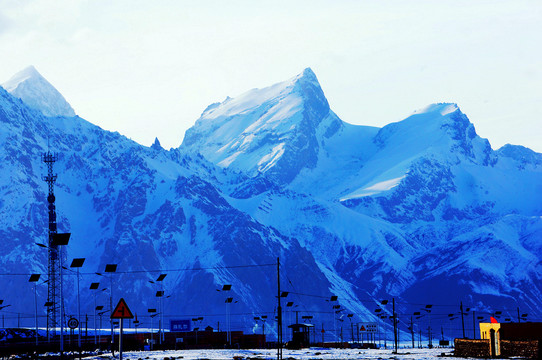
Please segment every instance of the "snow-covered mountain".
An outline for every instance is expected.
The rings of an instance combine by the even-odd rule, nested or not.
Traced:
[[[239,209],[297,239],[310,250],[329,279],[349,279],[348,284],[335,284],[334,292],[342,287],[353,291],[362,278],[365,284],[356,297],[369,289],[372,297],[400,294],[413,303],[436,302],[449,303],[449,299],[467,299],[477,304],[496,295],[504,305],[534,303],[541,288],[539,261],[541,253],[531,247],[540,232],[542,189],[541,155],[519,146],[508,145],[494,152],[488,141],[479,137],[466,115],[454,104],[434,104],[418,111],[406,119],[380,129],[343,123],[330,109],[313,72],[308,69],[291,80],[263,89],[252,90],[238,97],[210,106],[187,134],[182,147],[201,154],[217,166],[236,169],[249,177],[230,191]],[[483,239],[489,240],[493,254],[487,257],[488,247]],[[516,292],[519,284],[525,284],[520,296]],[[278,105],[282,103],[289,104],[281,111]],[[293,166],[280,167],[281,161]],[[301,124],[310,124],[300,131]]]
[[[114,278],[114,297],[124,297],[140,316],[156,304],[154,279],[161,273],[168,273],[163,285],[168,298],[164,302],[166,318],[189,318],[202,314],[209,325],[225,321],[225,297],[234,297],[232,328],[254,328],[253,315],[269,314],[269,329],[276,309],[276,258],[281,257],[281,285],[294,305],[287,309],[309,314],[328,329],[335,326],[329,297],[336,294],[345,313],[354,313],[356,321],[373,321],[378,300],[396,297],[402,316],[424,303],[447,307],[444,312],[457,312],[461,300],[480,313],[518,308],[540,318],[537,302],[541,292],[542,222],[542,155],[520,146],[508,145],[494,152],[488,141],[479,137],[466,115],[454,104],[433,104],[396,123],[379,128],[346,124],[332,112],[314,73],[308,68],[298,76],[267,88],[258,89],[207,107],[178,149],[164,150],[157,139],[150,149],[73,116],[44,117],[46,104],[39,104],[0,90],[0,154],[3,163],[0,178],[0,205],[4,255],[0,260],[3,274],[46,272],[46,254],[33,243],[46,241],[46,186],[40,177],[46,172],[39,156],[50,147],[59,154],[56,192],[60,231],[73,232],[66,258],[86,257],[82,287],[99,280],[107,288],[110,280],[96,276],[109,263],[119,263],[119,273]],[[1,275],[0,283],[13,289],[6,301],[31,308],[30,287],[25,276]],[[87,290],[84,307],[92,309],[93,299]],[[36,98],[47,98],[41,86],[35,86]],[[224,283],[233,285],[230,293],[218,291]],[[99,295],[98,302],[106,302],[105,291]],[[44,299],[47,291],[43,285],[39,296]],[[71,299],[67,309],[75,309]]]
[[[51,117],[60,116],[70,117],[75,116],[75,112],[65,99],[32,65],[15,74],[11,79],[0,85],[6,90],[13,95],[24,101],[24,103],[30,107],[41,111],[43,115]]]

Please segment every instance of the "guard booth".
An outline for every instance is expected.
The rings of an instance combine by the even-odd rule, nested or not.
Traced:
[[[489,356],[493,357],[501,356],[500,335],[501,323],[479,323],[480,329],[481,339],[489,340],[490,350]]]
[[[310,324],[296,323],[298,324],[292,324],[287,327],[292,329],[292,340],[286,344],[287,348],[292,349],[298,349],[310,346],[310,332],[314,325]]]

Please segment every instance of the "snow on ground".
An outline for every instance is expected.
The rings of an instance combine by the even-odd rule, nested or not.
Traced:
[[[393,354],[392,349],[344,349],[310,348],[312,349],[290,350],[283,349],[283,359],[299,359],[303,360],[316,359],[386,359],[403,359],[407,360],[414,359],[419,360],[440,358],[439,359],[453,359],[453,349],[449,348],[421,349],[400,349],[398,354]],[[172,359],[195,360],[199,359],[218,360],[230,360],[235,358],[244,359],[277,359],[277,354],[276,349],[264,349],[242,350],[229,349],[221,350],[209,350],[202,349],[195,350],[126,352],[123,353],[123,359],[129,360],[148,359],[162,359],[167,358]],[[86,358],[88,359],[112,359],[111,354],[105,354],[98,356]],[[117,359],[119,354],[114,352]],[[445,352],[445,356],[440,356]]]

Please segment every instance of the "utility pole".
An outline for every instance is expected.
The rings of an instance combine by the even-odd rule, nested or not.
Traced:
[[[395,298],[393,298],[393,317],[394,335],[394,343],[395,353],[399,352],[398,351],[398,344],[397,321],[397,315],[395,309]]]
[[[282,311],[281,304],[280,275],[280,259],[281,258],[277,257],[277,287],[278,293],[277,300],[278,298],[277,317],[277,322],[278,326],[277,333],[278,338],[277,345],[277,360],[282,360]]]
[[[518,323],[522,322],[521,321],[519,307],[517,307],[517,311]]]
[[[414,333],[413,323],[413,319],[411,315],[410,327],[412,340],[412,348],[416,347],[415,346]]]
[[[473,323],[473,339],[476,339],[476,330],[475,317],[475,313],[474,309],[472,313]]]
[[[462,322],[462,330],[463,340],[465,337],[465,330],[464,317],[462,301],[460,303],[461,318]]]

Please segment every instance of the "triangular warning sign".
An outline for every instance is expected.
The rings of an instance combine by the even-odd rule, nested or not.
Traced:
[[[113,311],[111,315],[112,319],[116,318],[117,319],[130,319],[134,318],[134,316],[128,307],[126,303],[122,297],[119,301],[119,302]]]
[[[362,325],[360,329],[360,331],[366,331],[366,329],[364,325]]]

